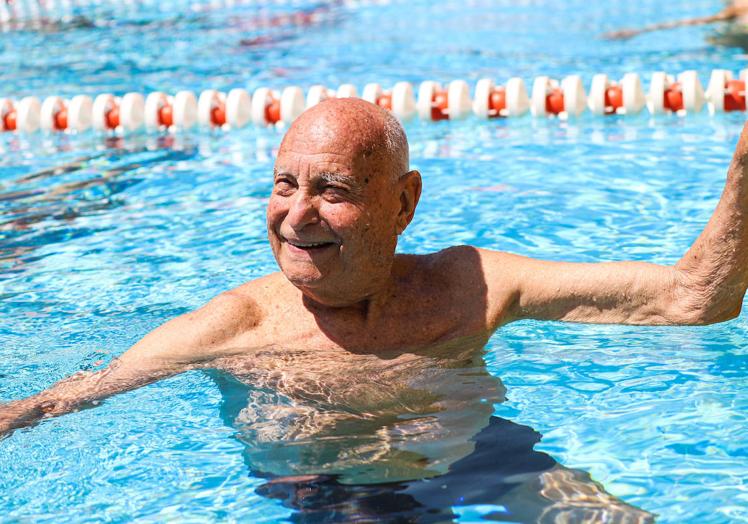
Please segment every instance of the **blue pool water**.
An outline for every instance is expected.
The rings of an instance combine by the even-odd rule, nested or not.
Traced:
[[[173,137],[141,136],[105,140],[97,135],[0,137],[0,402],[27,396],[74,372],[101,367],[166,319],[196,308],[221,291],[276,269],[265,234],[264,211],[279,132],[250,128],[229,133],[202,133]],[[486,1],[464,2],[316,3],[191,11],[178,1],[179,18],[165,8],[107,12],[101,4],[79,14],[109,21],[97,27],[0,33],[0,95],[15,96],[164,90],[353,83],[435,80],[523,77],[528,84],[537,75],[582,74],[587,86],[594,73],[604,72],[615,78],[636,70],[647,80],[652,71],[697,69],[704,84],[712,68],[742,69],[747,64],[741,50],[712,48],[703,40],[709,29],[692,28],[650,35],[625,43],[597,40],[600,32],[717,11],[719,1],[693,1],[674,6],[648,0],[601,5],[576,0]],[[424,174],[424,193],[414,222],[401,240],[400,251],[426,253],[459,243],[572,262],[633,259],[673,264],[703,228],[716,202],[744,114],[682,118],[581,118],[572,122],[521,120],[407,125],[413,166]],[[566,467],[589,472],[610,493],[669,522],[748,522],[747,350],[745,317],[708,328],[648,328],[523,322],[507,326],[493,337],[484,352],[488,370],[507,387],[507,402],[495,405],[495,414],[544,435],[536,448]],[[194,371],[109,400],[98,407],[48,421],[0,441],[0,521],[117,521],[214,520],[270,522],[291,518],[292,510],[254,490],[265,482],[249,471],[236,430],[221,419],[222,396],[211,377]],[[297,8],[315,11],[317,23],[302,27],[269,27],[263,20]],[[466,523],[497,511],[496,507],[464,506],[453,510]]]

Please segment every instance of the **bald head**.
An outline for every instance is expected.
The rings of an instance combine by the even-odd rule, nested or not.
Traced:
[[[357,98],[326,99],[309,109],[296,119],[284,137],[279,154],[283,154],[284,148],[294,148],[311,146],[369,162],[374,162],[384,174],[388,174],[395,181],[409,170],[409,160],[408,145],[405,133],[399,122],[392,114],[376,105]]]
[[[408,145],[403,129],[392,115],[375,105],[359,99],[347,98],[327,100],[306,111],[293,123],[283,140],[275,163],[273,188],[267,210],[268,236],[277,261],[286,278],[312,300],[335,307],[364,301],[381,287],[389,284],[398,238],[412,220],[421,190],[421,178],[417,171],[408,169]]]

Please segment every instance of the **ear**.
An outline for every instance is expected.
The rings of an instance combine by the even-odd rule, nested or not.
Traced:
[[[422,186],[422,181],[420,173],[416,170],[412,170],[401,177],[397,184],[400,191],[400,210],[397,219],[396,227],[398,235],[402,234],[414,217],[416,207],[420,198]]]

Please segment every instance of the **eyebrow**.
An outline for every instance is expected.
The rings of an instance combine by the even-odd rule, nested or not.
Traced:
[[[353,176],[332,171],[323,171],[313,175],[313,179],[316,179],[316,183],[322,182],[325,183],[337,183],[349,186],[348,190],[354,193],[358,193],[362,191],[361,185]],[[280,176],[287,176],[296,179],[295,175],[287,171],[283,170],[274,169],[274,179]]]
[[[316,174],[314,177],[321,178],[325,181],[332,182],[341,182],[350,183],[355,181],[354,177],[336,172],[330,171],[324,171]],[[284,170],[274,169],[273,174],[274,177],[283,176],[289,176],[296,178],[291,172]]]
[[[355,179],[351,176],[338,173],[334,172],[320,172],[317,176],[326,182],[332,182],[350,184],[355,185]]]

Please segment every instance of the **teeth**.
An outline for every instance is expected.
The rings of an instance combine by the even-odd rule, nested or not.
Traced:
[[[321,246],[327,244],[327,242],[315,243],[305,243],[291,242],[291,244],[297,247],[305,248],[316,247]]]

